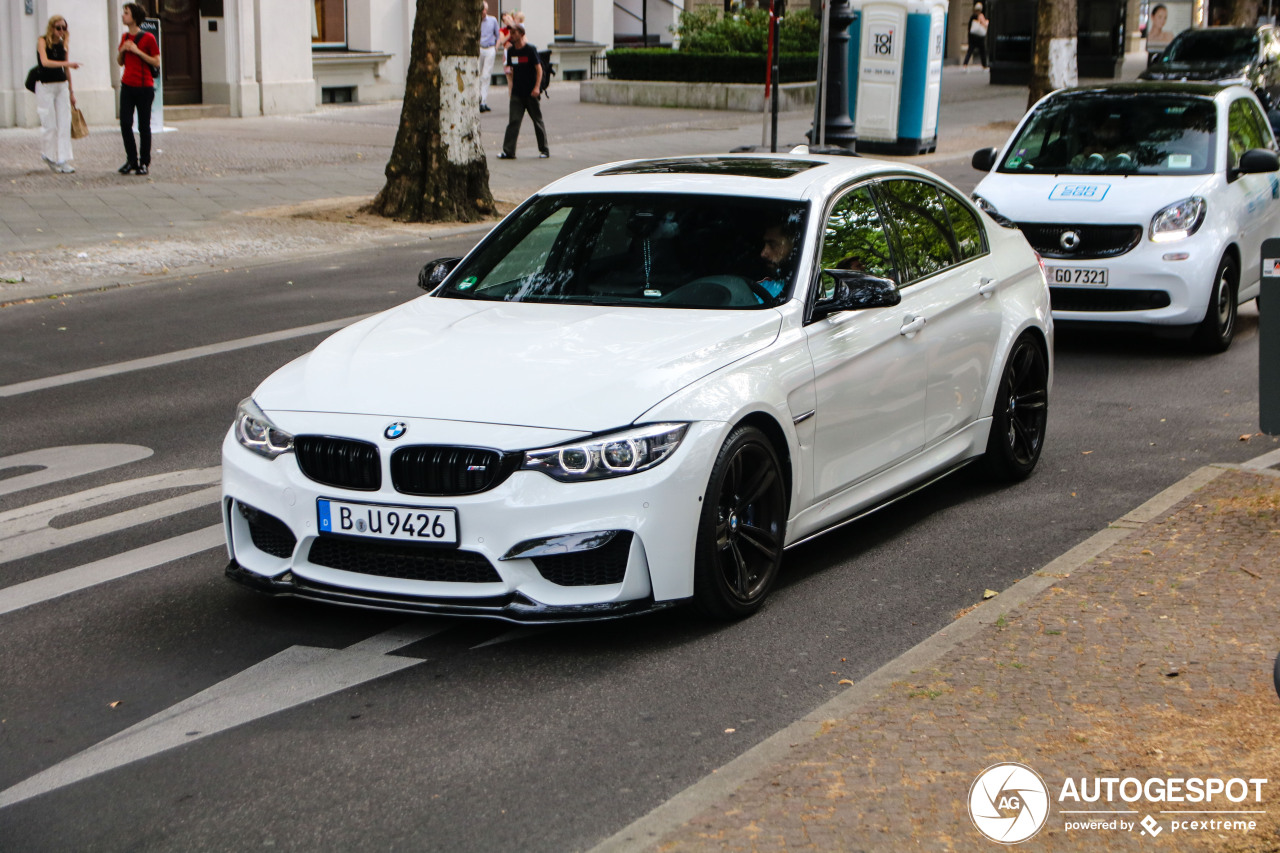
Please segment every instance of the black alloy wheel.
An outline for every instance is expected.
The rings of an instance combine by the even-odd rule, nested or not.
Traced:
[[[695,553],[694,602],[702,614],[719,619],[743,618],[757,611],[774,585],[782,559],[789,496],[778,455],[764,433],[749,425],[736,428],[725,442],[713,467],[703,504]]]
[[[1218,266],[1204,319],[1196,329],[1193,341],[1196,350],[1207,353],[1221,353],[1228,349],[1234,337],[1237,317],[1237,297],[1239,277],[1238,265],[1232,255],[1224,254]]]
[[[1026,478],[1034,470],[1043,447],[1047,424],[1048,402],[1048,363],[1039,342],[1029,333],[1025,333],[1014,343],[1000,380],[984,462],[989,473],[999,480],[1016,481]]]

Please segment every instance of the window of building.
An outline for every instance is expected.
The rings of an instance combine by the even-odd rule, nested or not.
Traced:
[[[347,33],[346,0],[313,0],[312,35],[313,48],[345,48],[347,44]]]

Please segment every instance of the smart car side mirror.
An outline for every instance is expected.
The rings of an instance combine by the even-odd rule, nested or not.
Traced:
[[[986,148],[975,151],[972,157],[971,164],[974,169],[985,172],[989,172],[995,164],[998,151],[996,148]]]
[[[445,279],[462,259],[457,257],[447,257],[433,260],[424,265],[419,274],[418,281],[418,286],[422,289],[429,292],[435,290]]]
[[[1240,174],[1250,174],[1280,171],[1280,157],[1276,152],[1266,149],[1255,148],[1245,151],[1241,156],[1236,171]]]
[[[901,295],[896,282],[891,279],[875,276],[865,272],[840,269],[825,269],[822,274],[831,276],[836,282],[835,290],[831,298],[817,301],[814,306],[812,320],[818,320],[839,312],[897,305],[901,302]]]

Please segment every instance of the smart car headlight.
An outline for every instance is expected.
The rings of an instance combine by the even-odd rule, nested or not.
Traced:
[[[240,402],[237,409],[234,429],[236,437],[241,445],[258,454],[268,458],[273,458],[293,450],[293,436],[277,427],[261,410],[250,396]]]
[[[976,206],[977,206],[986,213],[998,224],[1003,227],[1011,229],[1017,229],[1017,224],[1013,221],[999,212],[997,208],[989,200],[975,193],[970,196]]]
[[[1157,242],[1163,242],[1182,239],[1195,233],[1204,221],[1207,205],[1205,199],[1198,197],[1190,197],[1162,209],[1155,214],[1150,225],[1150,240]]]
[[[585,441],[548,448],[526,451],[521,469],[541,472],[561,482],[574,482],[612,478],[636,473],[655,467],[673,454],[687,431],[688,423],[663,423],[642,426],[606,435],[593,437]]]

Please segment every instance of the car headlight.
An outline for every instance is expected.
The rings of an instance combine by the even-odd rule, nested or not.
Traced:
[[[1198,197],[1190,197],[1162,209],[1155,214],[1150,225],[1150,240],[1157,242],[1166,242],[1185,238],[1195,233],[1204,221],[1207,205],[1205,199]]]
[[[561,482],[575,482],[619,477],[650,469],[669,458],[679,445],[687,430],[688,424],[664,423],[644,426],[555,447],[526,451],[520,469],[539,471]]]
[[[273,458],[293,450],[293,436],[277,427],[261,410],[250,396],[241,401],[237,408],[234,430],[237,439],[241,445],[258,454],[268,458]]]
[[[1013,229],[1017,229],[1017,224],[999,212],[997,208],[988,200],[975,193],[970,196],[976,206],[977,206],[986,213],[998,224],[1003,227]]]

